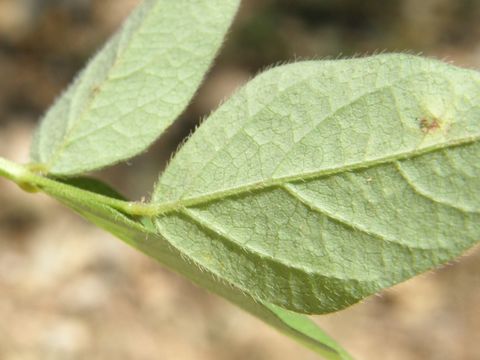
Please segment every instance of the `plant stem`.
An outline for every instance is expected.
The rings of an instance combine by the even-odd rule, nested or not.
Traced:
[[[0,176],[2,176],[18,184],[18,183],[22,182],[25,174],[26,169],[22,166],[0,157]]]
[[[78,188],[47,177],[36,173],[32,171],[26,166],[15,163],[0,157],[0,176],[4,177],[14,182],[24,190],[31,192],[39,191],[40,190],[54,197],[68,199],[73,199],[86,203],[92,203],[106,205],[121,211],[127,214],[135,216],[144,216],[153,217],[156,213],[154,208],[149,204],[138,202],[130,202],[117,199]]]

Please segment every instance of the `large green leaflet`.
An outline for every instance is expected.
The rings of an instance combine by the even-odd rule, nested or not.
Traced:
[[[480,240],[480,77],[478,72],[460,69],[440,62],[406,55],[382,55],[370,58],[336,61],[303,62],[275,68],[255,78],[215,112],[180,150],[159,180],[153,200],[158,214],[156,221],[158,231],[175,247],[213,273],[256,298],[297,312],[324,313],[339,310],[371,294],[450,260]]]
[[[93,59],[72,85],[46,114],[36,134],[32,150],[32,160],[41,164],[51,174],[78,174],[105,166],[126,159],[143,151],[180,115],[197,89],[220,46],[239,4],[239,0],[145,0],[128,19],[122,28]]]

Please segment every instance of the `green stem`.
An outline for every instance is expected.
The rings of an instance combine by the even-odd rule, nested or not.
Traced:
[[[156,213],[154,208],[149,204],[138,202],[130,202],[117,199],[78,188],[55,180],[34,172],[26,166],[15,163],[0,157],[0,175],[14,182],[23,189],[30,192],[34,192],[40,190],[55,197],[70,199],[74,198],[82,202],[98,203],[112,207],[127,214],[135,216],[146,216],[153,217]]]
[[[24,177],[25,172],[25,168],[20,165],[17,164],[0,157],[0,176],[2,176],[18,184],[21,182]]]

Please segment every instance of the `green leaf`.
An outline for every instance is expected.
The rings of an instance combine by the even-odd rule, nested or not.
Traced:
[[[124,200],[126,201],[126,198],[115,189],[109,185],[95,178],[91,177],[83,176],[70,178],[63,179],[65,178],[54,179],[60,182],[66,184],[75,188],[84,190],[90,192],[108,197],[113,199]]]
[[[279,67],[265,72],[249,83],[211,115],[177,154],[157,184],[153,200],[158,232],[183,254],[220,278],[232,284],[259,301],[272,303],[287,309],[305,313],[326,313],[341,309],[385,288],[453,259],[480,240],[480,73],[461,69],[440,62],[407,55],[381,55],[363,59],[303,62]]]
[[[197,285],[225,298],[251,314],[259,318],[286,335],[308,347],[325,358],[331,360],[351,360],[352,358],[347,352],[312,321],[304,315],[296,313],[283,309],[271,304],[259,302],[232,285],[225,282],[184,255],[151,229],[143,225],[141,220],[135,222],[112,208],[106,207],[102,208],[97,205],[87,204],[80,205],[69,198],[63,202],[94,223],[122,239],[127,243],[157,260],[164,265],[193,281]]]
[[[33,161],[44,165],[47,172],[59,175],[78,174],[103,167],[128,158],[145,150],[183,111],[201,82],[221,44],[239,4],[239,0],[145,0],[128,19],[122,28],[92,60],[70,87],[46,114],[35,136],[31,156]]]
[[[154,229],[144,223],[149,222],[148,218],[134,218],[114,208],[98,199],[97,195],[119,194],[107,185],[95,179],[87,178],[71,179],[68,183],[60,182],[32,174],[18,165],[9,163],[0,158],[0,175],[6,176],[15,181],[22,179],[35,186],[58,200],[98,226],[110,232],[137,249],[154,258],[164,265],[188,278],[196,284],[213,292],[225,298],[321,355],[330,360],[348,360],[352,359],[346,351],[309,319],[303,315],[288,311],[271,304],[259,302],[233,285],[227,283],[199,265],[194,260],[187,257],[158,234]],[[89,193],[93,189],[94,193]]]
[[[307,316],[290,311],[289,311],[272,304],[263,303],[264,309],[274,314],[277,318],[278,326],[273,321],[272,325],[277,327],[279,330],[284,332],[318,353],[322,355],[327,359],[336,360],[351,360],[352,358],[346,351],[322,330],[310,319]],[[256,315],[261,318],[263,316]]]

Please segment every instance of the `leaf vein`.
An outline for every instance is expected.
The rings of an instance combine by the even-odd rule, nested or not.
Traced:
[[[336,223],[348,228],[354,231],[359,232],[386,242],[401,246],[403,248],[413,248],[419,250],[431,250],[438,248],[429,246],[425,247],[415,246],[409,244],[405,244],[396,239],[388,237],[388,236],[372,230],[368,229],[361,225],[333,214],[329,211],[321,207],[310,199],[293,184],[286,184],[279,186],[294,198],[299,201],[311,210],[321,215],[325,216]]]
[[[402,178],[406,183],[414,192],[420,196],[425,198],[430,201],[441,205],[449,207],[461,212],[480,215],[480,211],[473,209],[469,209],[454,203],[439,199],[430,193],[420,188],[410,176],[406,172],[402,167],[399,161],[395,161],[394,164],[397,171]]]
[[[68,129],[63,137],[63,141],[59,144],[56,149],[52,154],[50,159],[46,165],[48,169],[53,166],[58,158],[60,157],[62,152],[68,144],[68,139],[75,130],[82,122],[95,100],[101,94],[103,86],[108,82],[111,75],[119,62],[121,58],[121,54],[127,52],[133,42],[128,42],[122,52],[120,50],[122,46],[122,41],[126,41],[124,37],[128,34],[124,32],[120,32],[115,35],[117,42],[113,42],[107,45],[113,44],[116,47],[113,61],[102,80],[102,83],[98,85],[99,90],[96,92],[96,96],[92,96],[89,100],[87,104],[78,117],[79,120]],[[146,19],[153,15],[153,11],[148,11],[154,4],[154,2],[145,2],[145,8],[138,8],[143,11],[144,18],[133,30],[129,37],[131,39],[140,31],[143,25],[145,25]],[[71,116],[72,103],[76,101],[76,91],[78,87],[73,89],[72,97],[72,101],[69,105],[69,116],[68,123],[72,123]],[[83,81],[86,76],[80,76],[80,80]]]
[[[231,234],[227,234],[223,229],[219,228],[218,224],[214,224],[211,220],[206,219],[195,211],[184,207],[179,213],[187,217],[204,231],[210,232],[216,235],[222,242],[226,242],[236,248],[236,252],[241,253],[250,254],[262,260],[265,260],[273,262],[278,265],[292,270],[299,271],[306,274],[319,275],[326,278],[343,281],[354,281],[365,282],[370,280],[335,276],[317,272],[317,271],[304,267],[299,267],[303,264],[290,264],[268,254],[260,252],[251,248],[242,247],[241,242],[233,238]]]
[[[468,137],[454,140],[446,143],[436,144],[418,149],[418,148],[408,150],[391,155],[382,157],[375,159],[361,162],[357,162],[336,167],[327,168],[309,172],[270,179],[266,181],[259,181],[235,187],[172,201],[148,204],[149,209],[153,216],[157,216],[171,212],[177,211],[183,207],[188,207],[212,202],[226,198],[240,195],[246,193],[270,188],[287,183],[302,182],[313,180],[346,172],[351,172],[370,168],[402,160],[406,160],[444,149],[465,146],[480,141],[480,134]]]

